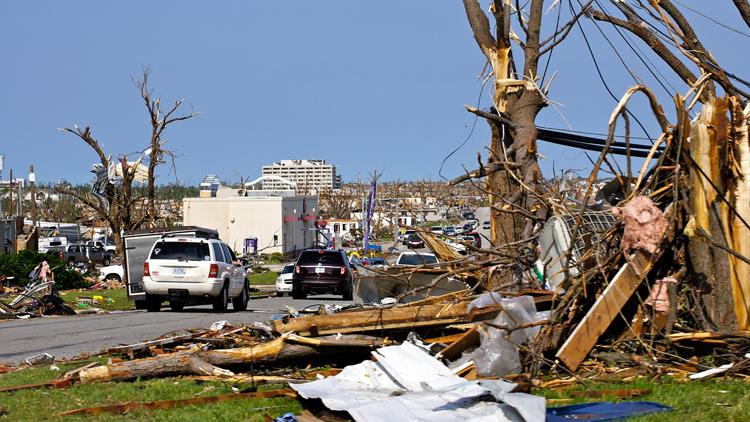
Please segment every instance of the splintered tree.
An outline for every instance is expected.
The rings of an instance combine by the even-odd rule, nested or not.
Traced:
[[[194,112],[183,113],[181,110],[184,100],[178,100],[163,110],[160,97],[155,97],[149,86],[150,71],[147,67],[134,82],[145,105],[151,126],[151,132],[148,147],[141,152],[135,161],[129,161],[127,156],[116,157],[106,154],[101,144],[92,134],[90,127],[86,126],[82,130],[78,125],[60,130],[74,134],[94,151],[98,158],[96,173],[96,180],[90,192],[82,193],[73,189],[69,184],[60,184],[55,188],[58,192],[72,196],[94,212],[97,217],[106,222],[111,230],[119,253],[123,249],[121,233],[142,228],[154,227],[159,217],[159,210],[156,204],[156,171],[159,166],[166,163],[166,158],[174,158],[172,152],[164,147],[166,141],[163,137],[167,127],[174,123],[192,118],[200,113]],[[136,182],[144,187],[138,189]]]
[[[485,177],[492,211],[493,235],[496,244],[505,245],[528,239],[533,233],[537,222],[543,221],[552,204],[547,202],[537,156],[535,118],[546,105],[550,82],[543,79],[547,68],[539,75],[540,59],[564,41],[573,28],[578,28],[584,36],[583,16],[606,38],[604,29],[611,29],[627,46],[658,83],[668,92],[668,101],[674,101],[678,110],[678,124],[668,123],[653,92],[644,86],[618,53],[619,58],[638,84],[623,97],[610,124],[608,143],[612,141],[614,124],[618,118],[624,120],[628,131],[632,114],[625,106],[630,96],[637,92],[646,95],[663,133],[657,142],[666,144],[692,130],[688,113],[697,104],[702,107],[701,125],[712,128],[706,133],[694,133],[672,159],[683,165],[690,181],[682,192],[676,191],[671,200],[687,203],[690,222],[686,230],[688,281],[696,287],[701,307],[706,310],[704,325],[705,329],[746,329],[750,324],[750,317],[744,314],[742,322],[735,320],[732,308],[746,308],[750,297],[750,263],[744,250],[750,250],[747,199],[750,195],[750,156],[747,147],[748,82],[725,69],[702,42],[701,36],[679,7],[669,0],[628,1],[614,0],[549,0],[546,8],[558,7],[557,22],[550,36],[541,37],[545,0],[516,1],[492,0],[486,14],[477,0],[464,0],[464,6],[473,35],[487,60],[493,85],[492,109],[482,110],[467,106],[468,110],[486,119],[491,129],[490,153],[487,162],[480,161],[479,168],[455,179],[454,183]],[[661,74],[650,59],[650,55],[664,63],[682,83],[683,91],[665,85]],[[750,28],[750,5],[747,0],[732,0],[740,17]],[[559,13],[563,7],[569,11],[566,23],[560,22]],[[589,181],[593,181],[606,153],[606,147]],[[618,48],[607,38],[612,49]],[[679,164],[675,174],[681,174]]]
[[[489,204],[491,209],[492,236],[495,244],[508,244],[531,236],[536,222],[545,219],[548,207],[539,193],[543,176],[537,161],[537,132],[535,121],[538,114],[547,104],[547,87],[540,86],[539,64],[542,57],[550,53],[567,36],[577,20],[581,18],[582,12],[574,14],[569,21],[545,38],[541,38],[544,0],[531,0],[528,4],[528,20],[522,16],[519,3],[512,4],[510,0],[494,0],[490,5],[490,15],[494,21],[493,26],[477,0],[463,0],[464,8],[476,42],[487,60],[493,85],[492,108],[489,112],[466,106],[469,111],[487,119],[491,132],[491,139],[488,160],[477,169],[453,180],[454,184],[476,177],[488,177]],[[511,29],[513,21],[518,29],[517,33]],[[516,43],[519,48],[513,51],[512,42]],[[515,52],[520,52],[522,57],[516,57]]]

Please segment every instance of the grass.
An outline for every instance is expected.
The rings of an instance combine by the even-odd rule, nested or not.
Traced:
[[[215,382],[200,383],[182,378],[164,378],[155,380],[82,385],[76,385],[67,389],[47,389],[27,390],[11,393],[0,393],[0,415],[0,419],[16,421],[64,420],[52,416],[58,413],[83,407],[110,405],[130,401],[149,401],[213,396],[232,393],[231,386]],[[298,412],[302,409],[297,401],[286,397],[264,399],[252,398],[198,405],[192,405],[160,410],[140,410],[123,414],[103,414],[95,416],[73,416],[64,418],[65,421],[183,421],[190,420],[213,421],[235,420],[252,421],[263,421],[265,414],[276,417],[289,412]],[[83,363],[60,365],[61,371],[51,371],[48,366],[26,369],[0,376],[0,387],[44,382],[60,376],[66,371],[87,364]],[[272,390],[284,386],[263,386],[258,390]]]
[[[642,388],[651,390],[650,394],[632,400],[653,401],[674,407],[673,411],[628,419],[633,422],[750,421],[750,390],[746,381],[721,379],[692,382],[679,382],[666,377],[660,381],[639,380],[625,383],[592,383],[563,390],[536,389],[531,392],[554,400],[548,406],[555,406],[596,401],[618,401],[613,397],[590,398],[584,397],[570,398],[573,391],[613,390]],[[109,405],[129,401],[149,401],[211,396],[232,393],[231,386],[216,382],[200,383],[182,378],[174,377],[153,380],[85,385],[76,385],[67,389],[48,389],[26,390],[13,393],[0,393],[0,414],[5,414],[7,420],[20,421],[59,420],[52,415],[65,411],[83,407]],[[65,421],[135,421],[139,420],[176,421],[194,420],[209,421],[237,420],[262,421],[265,414],[276,417],[288,412],[301,412],[301,405],[295,400],[284,397],[264,399],[247,399],[200,405],[193,405],[161,410],[134,411],[124,415],[110,414],[68,417]],[[0,376],[0,387],[43,382],[61,376],[64,372],[83,365],[90,361],[73,364],[60,364],[60,371],[53,371],[47,366],[26,369]],[[269,390],[284,387],[268,385],[258,389]],[[107,358],[96,358],[91,360],[103,363]]]
[[[673,411],[660,413],[627,419],[634,422],[664,421],[671,422],[704,421],[750,421],[750,386],[747,381],[733,380],[710,380],[687,382],[680,382],[666,376],[660,381],[638,380],[626,383],[595,383],[563,390],[533,390],[533,394],[541,395],[549,399],[556,399],[547,406],[556,406],[597,401],[618,401],[614,397],[591,398],[581,397],[571,398],[571,392],[578,391],[630,389],[640,388],[649,389],[650,393],[631,400],[638,401],[652,401],[673,407]],[[562,401],[558,399],[571,399]]]
[[[273,271],[269,271],[262,273],[254,273],[249,275],[248,278],[250,285],[271,285],[275,284],[275,281],[278,276],[277,272]]]
[[[125,288],[120,289],[104,290],[75,290],[61,291],[60,294],[67,304],[76,310],[89,309],[95,307],[108,311],[125,310],[129,310],[134,308],[134,304],[127,299],[127,292]],[[87,298],[91,299],[95,296],[101,296],[105,300],[100,300],[98,305],[78,306],[79,302],[78,298]]]

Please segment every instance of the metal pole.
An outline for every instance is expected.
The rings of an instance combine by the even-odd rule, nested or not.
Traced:
[[[35,179],[34,166],[30,164],[29,171],[29,177],[31,197],[31,209],[32,227],[36,228],[36,200]]]
[[[9,184],[9,201],[10,199],[9,208],[9,212],[11,216],[14,216],[15,214],[13,199],[14,191],[13,193],[14,182],[13,175],[13,171],[14,170],[10,169]]]

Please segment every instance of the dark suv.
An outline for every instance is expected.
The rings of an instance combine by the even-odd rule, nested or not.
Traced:
[[[355,269],[350,264],[348,259],[343,251],[318,249],[304,250],[298,258],[295,264],[292,280],[292,298],[297,299],[305,299],[309,293],[327,293],[342,294],[344,300],[352,300],[352,293]]]

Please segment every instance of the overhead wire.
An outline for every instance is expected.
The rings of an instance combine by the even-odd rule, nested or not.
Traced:
[[[703,17],[708,20],[717,25],[731,31],[748,38],[750,38],[750,34],[725,24],[701,12],[686,5],[678,0],[673,0],[674,2],[688,10]]]
[[[619,102],[619,98],[612,92],[603,75],[600,67],[591,46],[587,36],[579,19],[576,23],[584,39],[587,49],[592,60],[599,78],[611,98],[617,103]],[[626,107],[625,112],[633,118],[649,140],[654,138],[649,134],[647,130],[637,117]],[[575,13],[572,2],[573,1],[569,0],[568,2],[571,13]]]
[[[442,160],[438,173],[441,178],[447,181],[450,181],[442,174],[442,170],[447,160],[457,152],[470,140],[473,135],[479,116],[475,114],[470,130],[468,134],[464,140]],[[481,85],[479,94],[477,100],[476,104],[476,108],[479,109],[481,101],[485,86],[485,81]]]
[[[623,32],[618,26],[610,22],[610,23],[626,44],[631,49],[653,77],[672,98],[678,91],[660,71],[642,50],[640,49],[627,32]],[[600,4],[598,0],[594,1],[605,13],[609,14],[609,11],[604,6]],[[671,92],[659,78],[660,77],[668,84],[671,89]],[[646,62],[647,60],[650,64],[650,66]],[[652,65],[654,69],[650,69]],[[658,77],[655,72],[659,74]]]

